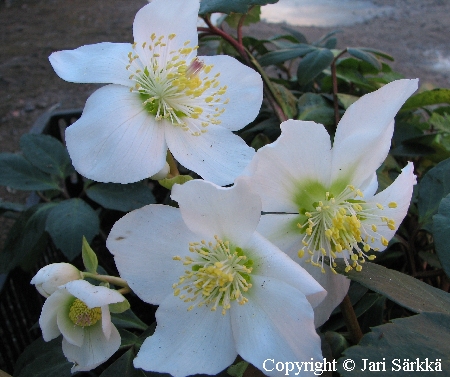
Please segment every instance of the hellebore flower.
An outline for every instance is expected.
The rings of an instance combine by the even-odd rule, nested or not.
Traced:
[[[41,295],[47,298],[48,297],[57,290],[59,286],[66,284],[68,282],[82,278],[79,270],[74,266],[68,263],[52,263],[40,269],[32,279],[30,283],[35,285],[36,288]]]
[[[282,133],[277,141],[258,150],[250,166],[251,176],[239,178],[244,180],[261,196],[263,212],[269,213],[262,216],[258,231],[305,268],[328,292],[326,299],[315,310],[317,327],[326,321],[334,308],[340,303],[348,291],[349,280],[343,276],[335,274],[333,267],[335,258],[344,258],[348,270],[352,268],[360,270],[366,257],[371,261],[375,256],[368,251],[380,251],[385,249],[407,212],[416,180],[413,170],[413,164],[409,163],[391,186],[375,195],[378,185],[376,171],[388,154],[394,127],[394,117],[404,102],[417,88],[417,80],[399,80],[390,83],[378,90],[362,97],[349,107],[338,125],[332,146],[327,132],[323,126],[312,122],[289,120],[281,124]],[[324,255],[330,259],[329,266],[324,261]]]
[[[74,363],[71,372],[86,371],[93,369],[111,357],[120,347],[121,339],[116,327],[112,324],[108,305],[126,300],[119,292],[102,286],[94,286],[84,280],[75,280],[65,284],[47,298],[43,306],[39,321],[44,340],[49,341],[63,334],[62,349],[64,354],[70,362]]]
[[[66,141],[68,150],[77,171],[88,178],[103,182],[132,183],[154,175],[164,168],[167,148],[181,164],[216,184],[222,185],[231,183],[243,170],[254,155],[254,150],[246,145],[243,140],[231,132],[241,129],[255,118],[259,111],[262,100],[262,79],[256,72],[229,56],[209,56],[197,57],[198,39],[196,24],[198,18],[199,0],[154,0],[137,12],[133,25],[134,43],[101,43],[53,53],[49,59],[56,73],[64,80],[79,83],[111,83],[95,91],[87,101],[81,118],[66,130]]]
[[[134,362],[135,367],[150,371],[169,373],[176,377],[191,375],[199,373],[216,374],[234,362],[237,354],[260,369],[268,357],[281,361],[322,359],[320,341],[315,330],[312,307],[316,306],[326,294],[322,287],[301,267],[255,231],[261,215],[261,199],[241,183],[226,189],[201,180],[195,180],[173,187],[172,198],[178,202],[180,208],[158,205],[149,205],[129,213],[115,224],[107,240],[107,246],[113,254],[120,274],[140,298],[146,302],[159,305],[156,315],[157,325],[155,333],[145,340]],[[272,375],[280,373],[275,370],[271,373],[263,372]]]

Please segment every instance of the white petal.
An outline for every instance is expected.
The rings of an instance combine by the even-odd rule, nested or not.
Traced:
[[[120,293],[116,291],[103,286],[95,286],[84,280],[75,280],[67,283],[64,287],[68,292],[85,303],[89,308],[100,307],[110,304],[124,301],[125,299]]]
[[[254,155],[254,149],[250,147],[239,137],[223,127],[208,125],[207,132],[197,136],[193,136],[190,132],[184,131],[179,127],[169,125],[165,128],[165,134],[168,147],[174,156],[182,165],[198,174],[204,179],[219,185],[224,185],[232,183],[237,176],[241,173]]]
[[[168,373],[175,377],[182,377],[199,373],[210,374],[214,375],[226,368],[233,362],[237,355],[232,334],[229,314],[222,315],[220,310],[213,312],[206,306],[187,311],[189,304],[184,302],[177,297],[170,295],[161,304],[156,313],[157,326],[154,334],[145,340],[134,362],[134,366],[148,371]]]
[[[288,250],[295,249],[297,252],[302,246],[301,241],[303,237],[296,225],[299,214],[265,214],[261,216],[261,218],[256,231],[266,238],[281,250],[286,253]],[[291,257],[295,260],[296,254]]]
[[[253,270],[251,274],[252,279],[255,276],[266,277],[284,282],[301,292],[308,300],[313,307],[317,306],[326,296],[326,292],[299,264],[295,262],[275,246],[256,232],[249,243],[242,247],[253,261]]]
[[[42,308],[41,314],[39,320],[39,324],[41,328],[43,337],[45,341],[49,341],[59,336],[61,332],[58,327],[57,322],[57,318],[58,312],[61,308],[68,307],[74,299],[73,296],[64,290],[58,290],[48,297],[45,302]]]
[[[189,254],[189,242],[200,241],[185,225],[178,208],[160,205],[149,205],[131,212],[116,222],[111,231],[107,240],[107,247],[114,256],[116,265],[122,278],[126,280],[134,292],[144,301],[153,304],[158,304],[168,295],[174,295],[172,286],[184,273],[185,267],[181,262],[172,260],[174,256],[185,256]]]
[[[263,362],[268,359],[273,359],[277,362],[310,361],[323,361],[321,350],[321,341],[315,330],[313,315],[313,311],[309,303],[301,293],[290,285],[269,278],[259,277],[255,278],[250,301],[243,305],[233,305],[231,309],[231,318],[233,333],[236,343],[237,350],[240,356],[262,370],[265,374],[272,376],[281,375],[275,368],[271,371],[263,370]]]
[[[348,108],[338,125],[333,146],[332,181],[343,177],[356,186],[371,176],[384,160],[389,152],[394,124],[394,117],[408,97],[412,95],[417,88],[418,80],[397,80],[386,85],[376,91],[363,96]]]
[[[316,328],[320,326],[327,321],[333,311],[342,301],[348,292],[350,284],[350,280],[342,275],[333,273],[328,266],[324,265],[325,273],[321,273],[321,269],[308,263],[303,262],[304,258],[300,263],[311,276],[327,291],[327,295],[323,301],[318,306],[314,308],[314,314],[315,312],[314,320]]]
[[[190,40],[189,46],[195,47],[198,43],[197,24],[199,5],[199,0],[185,0],[181,1],[175,0],[153,0],[151,3],[140,9],[136,15],[133,26],[133,33],[135,42],[140,45],[144,42],[148,42],[153,32],[157,37],[164,36],[167,38],[170,34],[176,34],[176,37],[171,41],[170,50],[176,50],[183,46],[184,42]]]
[[[90,96],[80,119],[72,125],[66,129],[66,144],[74,166],[79,173],[88,178],[102,182],[130,183],[138,181],[153,175],[162,169],[165,163],[167,146],[164,141],[164,133],[163,126],[155,121],[144,109],[138,96],[124,87],[115,85],[109,85],[99,89]]]
[[[250,179],[250,185],[261,195],[264,212],[298,212],[298,207],[294,199],[298,193],[300,184],[306,184],[310,182],[317,182],[327,185],[329,180],[331,160],[331,145],[329,136],[325,129],[322,125],[311,122],[289,120],[281,124],[282,134],[275,142],[259,149],[255,157],[256,171]]]
[[[70,343],[77,346],[82,346],[84,339],[84,328],[79,326],[75,325],[69,317],[69,313],[70,307],[60,307],[58,311],[57,319],[57,323],[60,330],[64,338]]]
[[[178,202],[183,219],[187,226],[195,233],[201,235],[209,240],[215,235],[224,240],[228,240],[234,244],[241,245],[245,243],[249,239],[256,229],[261,215],[261,201],[257,194],[249,190],[245,184],[238,183],[230,188],[224,188],[202,180],[193,180],[181,185],[175,185],[172,190],[171,198]]]
[[[383,250],[387,248],[379,242],[379,235],[384,236],[388,241],[392,238],[406,215],[409,208],[412,195],[413,187],[416,183],[416,177],[414,174],[414,167],[412,162],[410,162],[402,170],[402,172],[390,186],[367,201],[374,209],[374,214],[388,218],[395,221],[395,229],[390,229],[382,222],[374,223],[377,227],[378,236],[374,234],[373,235],[377,241],[369,246]],[[371,225],[374,222],[370,219],[364,222],[369,233],[372,234]],[[395,208],[390,208],[388,204],[394,201],[398,206]],[[383,210],[376,208],[376,203],[381,204],[384,208]]]
[[[202,56],[198,58],[207,65],[214,65],[207,77],[211,77],[220,72],[220,76],[217,79],[220,83],[219,87],[227,86],[226,92],[222,97],[223,100],[229,99],[229,103],[223,106],[226,110],[219,118],[221,122],[221,126],[230,130],[235,131],[239,130],[255,119],[259,112],[261,106],[263,94],[263,85],[261,77],[257,72],[233,58],[225,55],[217,55],[213,56]],[[218,88],[211,88],[203,94],[206,97],[215,92]]]
[[[104,336],[108,341],[111,335],[112,329],[114,326],[111,321],[111,317],[109,309],[109,306],[106,305],[101,307],[101,311],[102,317],[101,322],[102,320],[102,329]]]
[[[119,349],[121,341],[120,335],[114,325],[111,329],[111,335],[108,341],[103,334],[101,323],[100,325],[99,321],[96,325],[86,328],[84,344],[80,347],[71,344],[64,339],[62,343],[62,349],[64,354],[69,361],[74,363],[74,365],[71,369],[72,373],[79,371],[88,371],[93,369],[107,360]]]
[[[128,64],[128,53],[132,51],[131,43],[111,43],[105,42],[96,44],[82,46],[76,49],[60,51],[52,53],[49,58],[51,64],[58,76],[67,81],[78,83],[108,83],[124,85],[129,88],[135,84],[129,79],[130,73],[125,69]]]

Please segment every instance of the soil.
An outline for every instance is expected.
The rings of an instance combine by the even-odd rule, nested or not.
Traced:
[[[136,11],[147,3],[143,0],[0,0],[0,33],[1,39],[0,56],[0,152],[15,152],[19,150],[19,137],[28,131],[39,115],[50,109],[82,108],[87,98],[98,86],[87,84],[80,85],[64,82],[53,71],[47,57],[55,50],[72,49],[80,46],[104,41],[119,42],[132,42],[132,24]],[[361,24],[337,28],[311,27],[294,27],[312,41],[332,30],[339,29],[338,47],[357,46],[371,47],[385,51],[396,58],[393,67],[407,77],[419,77],[422,84],[429,86],[450,87],[450,68],[439,71],[431,67],[433,60],[438,58],[439,50],[444,57],[450,57],[450,24],[447,19],[450,12],[450,2],[446,0],[396,0],[394,6],[391,0],[373,0],[374,4],[393,6],[396,10],[388,15],[372,19]],[[283,24],[261,23],[244,28],[245,33],[263,38],[283,33]],[[0,200],[23,201],[24,195],[0,187]]]

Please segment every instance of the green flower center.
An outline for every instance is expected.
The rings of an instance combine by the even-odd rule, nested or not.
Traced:
[[[335,196],[329,192],[325,192],[322,199],[315,202],[307,209],[303,208],[299,209],[300,219],[296,225],[304,236],[302,240],[302,247],[298,252],[298,257],[303,258],[307,252],[311,257],[305,262],[321,268],[324,273],[323,263],[323,256],[328,256],[330,260],[330,268],[335,273],[334,267],[336,267],[335,258],[344,258],[346,265],[346,272],[354,268],[360,272],[365,259],[374,260],[376,255],[366,255],[370,251],[379,251],[379,249],[372,246],[377,239],[384,246],[388,246],[388,240],[378,233],[378,225],[387,226],[390,230],[395,230],[395,221],[384,216],[380,216],[377,212],[384,209],[381,204],[374,205],[363,200],[363,193],[349,184],[339,195]],[[391,202],[388,207],[397,208],[396,202]],[[348,260],[347,255],[350,256],[351,261]]]
[[[189,251],[194,254],[193,257],[188,256],[183,259],[178,256],[173,257],[174,260],[182,261],[184,266],[191,266],[191,270],[186,270],[184,275],[180,277],[179,281],[173,285],[174,295],[187,302],[193,303],[187,310],[192,310],[195,306],[212,305],[211,310],[216,311],[218,306],[222,306],[222,314],[225,315],[227,310],[231,308],[231,301],[235,300],[241,305],[245,304],[248,300],[244,295],[252,286],[250,277],[252,270],[253,261],[247,257],[241,248],[230,245],[229,241],[223,241],[215,235],[215,243],[202,241],[189,243]]]
[[[176,38],[176,34],[171,34],[167,37],[163,36],[158,37],[153,32],[148,42],[144,42],[138,49],[133,43],[133,51],[128,54],[129,63],[125,68],[131,72],[129,78],[136,83],[130,88],[130,92],[139,93],[144,109],[158,120],[168,119],[173,125],[180,127],[195,136],[199,136],[206,131],[207,127],[211,124],[217,125],[222,123],[219,119],[225,110],[221,105],[225,105],[230,101],[222,98],[227,90],[227,86],[220,87],[219,72],[212,77],[208,76],[214,65],[206,65],[195,57],[195,51],[199,46],[189,47],[190,41],[184,42],[184,47],[174,50],[170,48],[171,41]]]
[[[69,313],[69,317],[74,324],[78,326],[84,327],[88,327],[93,325],[98,322],[101,318],[101,307],[96,307],[91,309],[87,307],[87,305],[82,301],[78,299],[75,299],[70,308]]]

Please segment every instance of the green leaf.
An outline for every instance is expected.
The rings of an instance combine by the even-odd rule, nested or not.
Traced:
[[[61,338],[59,337],[49,342],[45,342],[42,338],[39,338],[26,348],[17,361],[15,366],[14,375],[16,377],[71,377],[71,366],[74,364],[67,360],[62,351]]]
[[[297,113],[297,98],[293,95],[291,91],[284,86],[276,83],[272,83],[272,87],[274,91],[273,95],[278,99],[277,101],[281,106],[286,116],[290,119],[294,118]]]
[[[133,364],[133,361],[136,356],[134,350],[131,348],[126,352],[106,369],[100,376],[101,377],[144,377],[146,376],[145,372],[141,369],[136,369]]]
[[[435,249],[440,261],[443,269],[449,278],[450,276],[450,250],[449,246],[450,224],[450,195],[447,195],[441,202],[438,209],[438,213],[433,216],[433,236],[435,245]]]
[[[381,62],[377,59],[370,53],[362,49],[356,48],[348,48],[347,51],[348,53],[356,58],[364,61],[368,63],[378,70],[381,70],[382,68]]]
[[[118,330],[121,338],[121,342],[120,349],[127,348],[134,346],[138,340],[138,336],[131,332],[127,330],[120,328]]]
[[[417,207],[418,205],[419,222],[424,229],[432,229],[432,217],[437,213],[439,205],[442,199],[450,193],[450,159],[446,159],[438,164],[427,172],[422,178],[418,186],[418,200]]]
[[[0,273],[6,273],[21,263],[32,255],[41,254],[45,249],[46,245],[39,241],[44,233],[46,220],[50,212],[55,207],[54,203],[37,204],[21,214],[14,224],[9,233],[5,242],[4,249],[2,252],[2,263],[0,263]]]
[[[255,136],[250,145],[250,146],[256,150],[272,142],[265,134],[261,133],[260,133]]]
[[[0,214],[10,211],[13,212],[21,212],[25,210],[25,205],[21,204],[22,203],[6,202],[0,199]]]
[[[351,105],[359,99],[359,97],[347,94],[342,93],[338,93],[337,96],[339,101],[344,108],[344,109],[348,109]]]
[[[439,104],[446,103],[450,104],[450,89],[435,89],[428,91],[422,92],[412,96],[405,102],[401,109],[402,110],[410,110],[415,109],[421,107]]]
[[[361,284],[372,290],[381,294],[400,305],[416,313],[427,312],[437,312],[450,314],[450,294],[427,284],[410,276],[394,270],[388,269],[380,265],[372,263],[365,263],[361,272],[351,270],[347,273],[344,272],[345,264],[342,259],[336,259],[337,266],[336,271]]]
[[[39,134],[24,134],[20,140],[20,145],[26,159],[33,165],[42,171],[49,174],[64,178],[66,177],[75,171],[72,165],[71,160],[67,151],[63,144],[55,138],[49,135]]]
[[[26,159],[20,155],[9,153],[2,153],[0,156],[0,185],[7,186],[20,190],[38,191],[54,189],[59,189],[58,182],[54,180],[51,176],[37,169]]]
[[[257,5],[275,4],[279,0],[201,0],[199,14],[203,15],[216,12],[229,14],[230,13],[237,13],[246,14],[250,6]]]
[[[97,183],[87,188],[86,193],[88,197],[105,208],[124,212],[128,212],[142,207],[146,205],[155,203],[155,199],[150,188],[142,182],[135,183],[127,184],[105,183]]]
[[[125,328],[132,328],[140,330],[145,330],[149,327],[143,322],[133,313],[131,309],[121,313],[111,313],[111,317],[112,323],[118,327]]]
[[[94,274],[97,272],[98,264],[98,259],[95,253],[84,236],[83,235],[82,242],[82,257],[83,263],[87,271]]]
[[[245,361],[241,361],[234,365],[232,365],[227,369],[227,373],[231,376],[234,377],[243,377],[244,374],[249,364],[249,363]]]
[[[244,23],[243,21],[243,26],[247,26],[253,23],[256,23],[260,21],[260,18],[261,10],[260,6],[254,6],[245,16]],[[245,14],[233,13],[226,17],[224,21],[233,29],[237,28],[242,16]]]
[[[311,93],[304,93],[299,99],[297,104],[298,106],[298,113],[297,120],[312,121],[325,125],[334,125],[334,111],[333,109],[326,99],[319,94]]]
[[[302,57],[311,52],[317,50],[317,48],[313,46],[305,44],[299,44],[294,47],[287,49],[278,50],[269,52],[258,59],[261,66],[276,65],[295,58]]]
[[[297,79],[299,84],[302,85],[308,84],[310,82],[325,69],[329,67],[333,60],[334,56],[332,52],[328,49],[319,48],[305,55],[303,59],[299,63],[297,71]]]
[[[109,305],[109,309],[111,313],[115,313],[119,314],[124,312],[129,309],[130,309],[130,304],[128,300],[126,298],[124,301],[116,303],[110,304]]]
[[[390,61],[394,61],[394,58],[390,55],[382,51],[371,48],[361,47],[357,49],[367,52],[368,52],[372,54],[383,58]]]
[[[442,313],[425,313],[406,318],[396,319],[390,323],[377,327],[372,328],[372,332],[365,335],[357,346],[351,347],[344,351],[345,356],[337,361],[337,371],[344,377],[363,376],[372,376],[376,373],[378,360],[378,370],[384,376],[417,376],[428,375],[437,376],[450,370],[450,341],[450,316]],[[343,362],[348,359],[354,360],[355,369],[347,372],[343,367]],[[424,369],[427,363],[434,368],[426,373]],[[419,360],[422,369],[418,369],[417,360]],[[438,359],[440,366],[435,363]]]
[[[171,178],[166,178],[158,181],[161,185],[162,186],[170,190],[171,190],[174,184],[183,184],[193,179],[191,176],[187,175],[178,175],[178,176]]]
[[[50,235],[55,244],[71,262],[72,260],[82,252],[82,241],[84,236],[89,244],[99,231],[99,219],[97,213],[81,199],[75,198],[61,202],[51,210],[46,222],[46,230]]]

